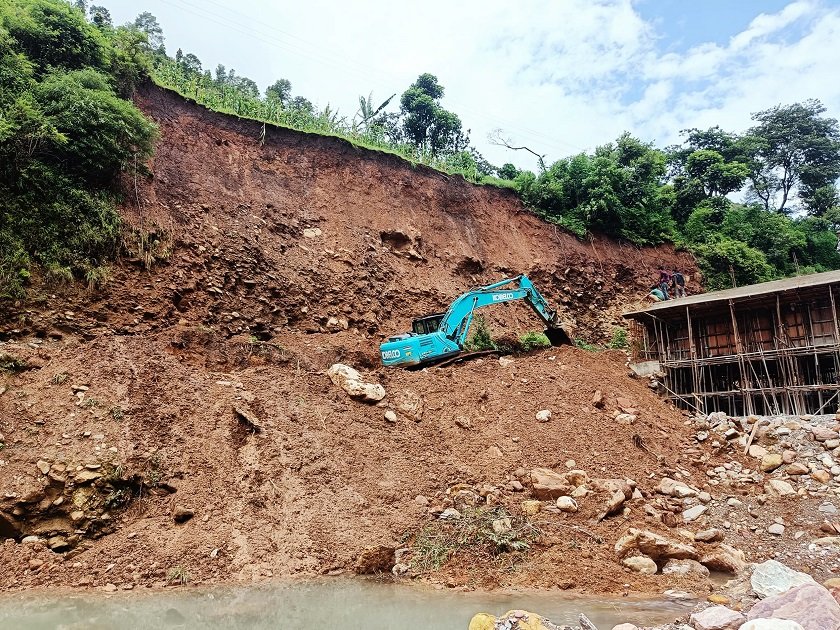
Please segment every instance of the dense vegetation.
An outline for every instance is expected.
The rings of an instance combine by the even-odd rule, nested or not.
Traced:
[[[840,268],[835,232],[840,226],[840,212],[836,182],[840,172],[840,131],[836,120],[824,116],[825,108],[816,100],[778,107],[754,114],[756,125],[740,136],[717,128],[684,130],[685,143],[660,150],[625,133],[614,143],[597,148],[593,155],[583,154],[557,161],[538,175],[529,172],[511,173],[525,202],[546,218],[582,236],[590,230],[610,234],[637,244],[655,244],[671,240],[695,253],[710,289],[763,281],[787,275]],[[735,203],[726,196],[745,189],[746,203]]]
[[[33,262],[40,264],[54,280],[83,277],[95,285],[103,276],[102,262],[114,255],[119,239],[119,218],[115,209],[114,179],[121,171],[141,165],[151,153],[156,129],[126,97],[132,92],[135,83],[146,71],[148,37],[133,25],[114,29],[108,25],[89,23],[80,9],[56,0],[4,0],[0,9],[0,298],[21,295]]]
[[[806,101],[755,113],[754,126],[740,135],[717,128],[684,130],[682,145],[660,149],[627,133],[592,152],[561,159],[548,166],[533,148],[512,146],[498,135],[495,143],[529,151],[539,158],[540,172],[520,171],[512,164],[493,167],[473,148],[458,116],[441,105],[445,90],[434,75],[423,74],[398,97],[396,93],[380,103],[371,95],[359,97],[359,110],[348,118],[328,106],[319,109],[303,95],[294,95],[289,79],[279,78],[261,94],[256,82],[220,64],[211,73],[195,55],[179,50],[171,58],[165,51],[163,33],[155,17],[144,11],[132,23],[115,27],[106,8],[86,5],[86,0],[3,0],[0,15],[0,297],[21,295],[34,262],[55,279],[86,278],[92,285],[104,277],[102,264],[115,254],[119,245],[118,174],[141,170],[152,149],[157,129],[129,101],[136,84],[147,76],[213,109],[305,131],[342,137],[358,145],[390,152],[476,182],[513,188],[534,212],[582,237],[593,231],[641,245],[673,242],[695,253],[710,289],[754,282],[797,273],[840,268],[835,232],[840,226],[840,207],[836,185],[840,170],[840,129],[818,101]],[[729,196],[746,190],[745,203],[734,203]]]

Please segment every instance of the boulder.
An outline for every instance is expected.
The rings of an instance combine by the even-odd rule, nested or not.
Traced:
[[[575,500],[568,496],[561,496],[556,501],[556,507],[563,512],[578,512],[578,506]]]
[[[794,462],[789,464],[785,469],[785,473],[792,476],[803,475],[807,475],[810,471],[809,467],[802,463],[798,462]]]
[[[392,546],[380,545],[365,548],[358,557],[353,568],[357,574],[365,574],[384,573],[389,572],[396,563],[396,549]]]
[[[805,630],[837,630],[840,626],[840,606],[825,587],[815,583],[805,583],[794,587],[780,594],[771,596],[756,603],[748,613],[748,620],[761,619],[783,619],[797,622]]]
[[[589,482],[589,478],[586,472],[582,470],[573,469],[563,474],[569,484],[574,487],[583,486]]]
[[[635,572],[651,575],[656,574],[658,569],[656,562],[648,556],[641,555],[639,556],[632,556],[624,558],[621,562],[621,564]]]
[[[802,626],[794,621],[779,619],[756,619],[747,622],[741,626],[738,630],[803,630]]]
[[[542,508],[542,503],[537,500],[524,500],[520,505],[523,515],[528,516],[533,516],[540,512]]]
[[[183,523],[190,519],[195,515],[193,510],[183,506],[175,506],[172,513],[173,520],[178,523]]]
[[[697,550],[691,545],[674,541],[658,534],[645,530],[630,528],[627,533],[618,540],[615,545],[615,551],[619,557],[624,557],[635,551],[639,552],[656,560],[679,559],[698,559]]]
[[[685,575],[692,575],[709,576],[710,572],[708,568],[704,566],[695,560],[689,559],[672,559],[665,564],[662,570],[662,574]]]
[[[622,479],[594,479],[591,483],[592,489],[599,492],[604,492],[608,494],[604,511],[599,514],[598,519],[601,520],[611,515],[617,514],[623,510],[624,502],[632,498],[636,485],[634,481]]]
[[[704,554],[699,560],[702,564],[711,570],[733,574],[737,574],[743,571],[747,565],[744,552],[724,543],[721,543],[714,549]]]
[[[91,482],[96,480],[102,477],[104,475],[102,473],[92,470],[85,469],[75,474],[74,481],[78,484],[83,484]]]
[[[568,481],[565,475],[546,468],[536,468],[531,470],[530,477],[533,497],[544,500],[556,499],[561,496],[569,496],[574,489]]]
[[[512,523],[510,517],[500,517],[502,518],[495,519],[492,523],[492,527],[495,534],[500,536],[510,532],[512,529]]]
[[[469,623],[468,630],[495,630],[499,628],[506,628],[520,630],[560,630],[558,626],[537,614],[520,610],[512,610],[497,618],[497,617],[484,613],[476,614]]]
[[[343,389],[349,396],[368,402],[377,402],[381,400],[385,397],[386,393],[382,385],[364,382],[360,373],[351,367],[343,364],[334,364],[326,371],[333,384]]]
[[[536,413],[535,417],[538,422],[547,422],[551,419],[552,415],[551,411],[547,409],[543,409]]]
[[[697,495],[697,491],[683,483],[667,477],[663,477],[657,489],[657,492],[677,498],[682,498],[693,497]]]
[[[698,531],[694,536],[695,541],[709,543],[722,541],[724,537],[723,531],[718,529],[709,529]]]
[[[421,395],[411,390],[405,390],[395,395],[395,402],[398,410],[405,415],[417,422],[421,421],[424,410],[424,400]]]
[[[690,616],[690,622],[695,630],[737,630],[746,620],[743,614],[730,609],[724,606],[712,606]]]
[[[638,626],[630,623],[624,623],[613,626],[612,630],[639,630]]]
[[[768,453],[761,458],[760,469],[764,472],[771,472],[780,467],[783,463],[782,455],[777,453]]]
[[[789,482],[777,479],[772,479],[767,483],[768,494],[773,494],[781,497],[793,495],[797,493]]]
[[[828,428],[819,426],[815,426],[810,429],[816,441],[823,442],[840,438],[840,434],[838,432]]]
[[[695,520],[700,517],[703,513],[707,511],[707,506],[703,505],[696,505],[682,512],[682,517],[685,522],[691,522]]]
[[[806,574],[796,571],[774,560],[768,560],[754,566],[750,581],[753,591],[761,598],[771,597],[785,592],[793,587],[808,583],[815,583],[812,577]]]

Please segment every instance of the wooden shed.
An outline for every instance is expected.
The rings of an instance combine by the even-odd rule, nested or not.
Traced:
[[[658,361],[668,396],[678,406],[706,413],[721,411],[734,416],[746,415],[815,414],[833,413],[840,407],[838,374],[840,370],[840,329],[838,325],[837,304],[840,299],[840,271],[830,271],[664,301],[624,315],[630,321],[634,352],[637,361]]]

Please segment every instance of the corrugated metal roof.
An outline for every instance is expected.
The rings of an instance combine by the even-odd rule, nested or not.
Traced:
[[[669,300],[652,304],[648,307],[641,310],[625,313],[623,317],[638,319],[640,315],[658,313],[658,314],[675,309],[681,309],[686,306],[698,304],[706,304],[721,301],[744,299],[762,295],[801,289],[828,284],[840,281],[840,270],[811,274],[713,292],[693,295],[682,298]]]

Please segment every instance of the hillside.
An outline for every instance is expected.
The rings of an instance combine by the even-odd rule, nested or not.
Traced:
[[[476,185],[335,139],[274,128],[205,110],[168,91],[147,86],[137,103],[161,128],[149,177],[124,182],[125,253],[102,290],[40,286],[30,302],[5,305],[0,324],[0,352],[14,358],[0,374],[0,425],[3,473],[0,485],[0,535],[40,537],[42,542],[0,545],[0,588],[164,584],[168,581],[213,582],[352,571],[365,547],[408,545],[460,491],[474,488],[518,516],[531,468],[583,468],[593,479],[634,480],[640,491],[629,511],[600,521],[601,494],[582,499],[576,516],[543,511],[532,519],[541,532],[530,555],[506,554],[518,572],[476,551],[421,576],[455,586],[529,585],[600,590],[620,588],[629,578],[614,557],[613,544],[630,524],[668,531],[666,525],[642,507],[664,475],[676,475],[692,486],[710,489],[706,469],[741,458],[732,447],[695,442],[695,427],[680,413],[662,403],[644,381],[628,378],[623,352],[591,353],[568,346],[517,357],[510,363],[489,359],[416,372],[379,369],[378,346],[386,335],[408,328],[412,316],[440,310],[465,288],[525,272],[552,303],[561,305],[578,338],[606,340],[622,311],[646,292],[658,267],[673,265],[696,277],[691,259],[668,248],[635,249],[601,238],[585,243],[535,218],[506,190]],[[324,371],[340,360],[385,386],[387,398],[375,406],[356,402],[331,384]],[[487,313],[496,332],[515,335],[539,327],[526,308],[518,306]],[[661,590],[660,577],[634,578],[636,590]],[[746,549],[748,556],[767,554],[774,542]],[[633,409],[633,424],[620,424],[615,415]],[[760,483],[736,488],[739,494],[758,494]],[[553,411],[546,424],[533,419],[541,408]],[[398,411],[396,423],[383,419],[388,409]],[[752,540],[746,528],[737,540]]]

